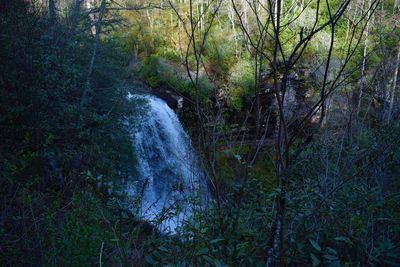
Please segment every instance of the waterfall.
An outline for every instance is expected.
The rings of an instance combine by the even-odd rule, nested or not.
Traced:
[[[181,225],[184,220],[192,216],[194,208],[198,207],[200,200],[204,200],[208,194],[206,189],[205,174],[200,167],[189,137],[183,128],[175,112],[161,99],[151,95],[129,95],[128,98],[147,102],[144,114],[132,135],[133,143],[137,154],[139,178],[137,183],[128,190],[128,196],[141,196],[141,210],[140,214],[143,218],[156,224],[161,232],[176,232],[176,228]]]

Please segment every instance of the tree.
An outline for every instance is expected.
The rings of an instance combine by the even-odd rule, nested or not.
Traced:
[[[400,67],[400,42],[399,44],[397,58],[392,81],[392,89],[390,95],[389,107],[387,111],[387,124],[389,124],[391,122],[393,114],[393,109],[396,98],[398,74]]]
[[[80,104],[80,108],[83,109],[88,100],[88,96],[90,89],[90,84],[92,73],[97,51],[97,47],[99,42],[102,24],[104,12],[106,8],[106,0],[102,0],[99,10],[98,18],[96,24],[95,36],[93,42],[91,56],[89,64],[88,69],[85,87],[81,98]]]
[[[48,4],[49,6],[49,16],[51,20],[51,21],[55,21],[57,17],[55,16],[57,16],[56,11],[56,0],[49,0]]]
[[[252,11],[254,16],[259,23],[261,29],[253,40],[246,23],[243,19],[244,14],[240,13],[234,1],[231,0],[240,23],[243,33],[247,38],[258,56],[271,64],[273,75],[273,91],[278,107],[278,128],[275,143],[275,166],[278,183],[279,193],[276,199],[277,208],[269,243],[267,266],[273,265],[278,257],[281,266],[285,266],[285,255],[284,250],[285,236],[284,231],[285,227],[286,193],[288,180],[290,176],[290,167],[301,152],[312,140],[314,133],[312,133],[295,148],[295,143],[302,128],[310,124],[315,116],[319,116],[319,125],[321,126],[325,116],[325,104],[327,99],[340,84],[344,83],[347,78],[345,72],[347,66],[354,54],[360,42],[362,35],[357,36],[357,31],[361,30],[361,34],[369,26],[369,22],[377,6],[378,1],[371,1],[368,9],[361,14],[353,26],[352,32],[344,60],[333,78],[329,77],[331,61],[334,53],[335,38],[337,34],[336,27],[342,23],[343,17],[351,1],[346,0],[331,5],[328,1],[317,1],[313,9],[307,5],[303,6],[300,11],[296,12],[290,18],[286,18],[282,0],[268,1],[267,7],[262,7],[262,11],[266,13],[264,21],[255,7]],[[319,98],[300,122],[296,123],[286,112],[287,107],[288,79],[293,70],[317,35],[326,29],[330,29],[330,42],[328,52],[325,58],[325,69]],[[301,14],[309,9],[313,10],[315,17],[307,31],[302,27],[295,30],[295,34],[289,36],[297,36],[293,48],[288,48],[285,32],[290,32],[289,28],[295,24]],[[259,47],[259,42],[267,39],[273,47],[271,53],[264,51],[264,46]],[[296,124],[294,130],[292,130],[295,122]]]

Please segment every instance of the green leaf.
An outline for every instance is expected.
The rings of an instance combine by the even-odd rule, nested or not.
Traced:
[[[319,266],[320,262],[320,261],[315,255],[311,253],[312,266]]]
[[[239,154],[235,154],[234,157],[240,162],[241,162],[241,158],[242,159],[240,155]]]
[[[337,255],[337,252],[333,249],[329,247],[327,249],[330,253],[331,254]]]
[[[317,251],[321,251],[321,248],[317,242],[310,239],[309,240],[311,244]]]
[[[207,254],[209,250],[208,249],[206,246],[205,248],[201,248],[199,251],[198,250],[196,254],[199,255]]]
[[[346,237],[341,236],[339,237],[334,238],[335,240],[340,242],[344,242],[350,245],[354,245],[353,244],[350,239]]]
[[[164,246],[160,246],[158,249],[161,251],[166,252],[168,252],[168,249],[165,247]]]
[[[150,264],[151,265],[155,265],[155,263],[152,257],[148,255],[148,256],[145,257],[146,262]]]
[[[206,255],[203,256],[203,257],[208,263],[213,264],[214,262],[214,260],[210,257]]]
[[[335,255],[327,254],[326,253],[323,257],[328,260],[333,261],[339,260],[337,259],[339,258]]]
[[[215,266],[218,267],[226,267],[229,265],[225,265],[218,260],[216,258],[214,261]]]
[[[218,239],[214,239],[210,241],[210,244],[214,244],[224,240],[225,239],[219,238]]]
[[[163,256],[159,251],[155,250],[153,253],[153,257],[154,256],[158,259],[162,259],[163,257]]]

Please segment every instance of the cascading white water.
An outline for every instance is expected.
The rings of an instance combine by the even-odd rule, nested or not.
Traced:
[[[157,223],[161,231],[174,233],[183,220],[191,216],[193,207],[196,206],[194,200],[205,199],[208,194],[206,189],[205,176],[197,161],[195,152],[191,144],[190,139],[184,130],[175,112],[162,100],[156,97],[147,95],[128,95],[130,99],[141,99],[148,102],[148,107],[136,130],[132,135],[133,141],[138,159],[139,183],[128,191],[128,195],[135,196],[142,195],[141,214],[145,219]]]

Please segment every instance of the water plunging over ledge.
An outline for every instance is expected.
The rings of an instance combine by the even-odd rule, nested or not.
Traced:
[[[132,138],[138,161],[139,182],[128,188],[128,196],[135,197],[141,197],[142,202],[140,215],[145,219],[155,223],[161,232],[176,232],[176,228],[181,225],[184,219],[190,218],[193,213],[193,208],[197,208],[200,202],[205,200],[208,196],[205,173],[200,166],[188,135],[184,130],[175,112],[161,99],[151,95],[135,95],[129,94],[128,99],[147,101],[146,111],[136,130],[132,132]]]

